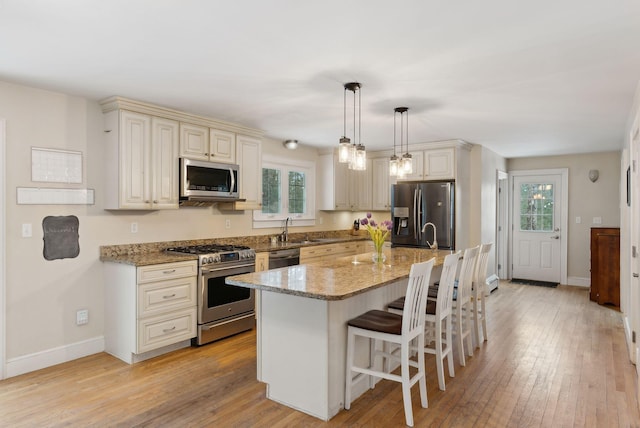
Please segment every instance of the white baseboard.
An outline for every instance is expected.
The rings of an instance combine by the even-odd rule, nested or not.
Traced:
[[[105,347],[104,337],[100,336],[95,338],[31,354],[10,359],[6,361],[6,376],[11,377],[48,367],[73,360],[104,351]]]
[[[587,278],[583,277],[568,277],[567,280],[567,284],[565,285],[569,285],[583,287],[589,288],[590,286],[590,279],[588,276]]]

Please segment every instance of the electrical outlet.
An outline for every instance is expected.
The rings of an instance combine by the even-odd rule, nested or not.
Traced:
[[[581,224],[581,217],[579,216],[578,215],[575,219],[575,223],[577,224]]]
[[[131,233],[137,233],[138,231],[138,223],[134,222],[132,222],[130,226]]]
[[[81,310],[78,310],[76,315],[76,324],[79,325],[83,325],[88,324],[89,320],[89,311],[85,309]]]
[[[595,224],[602,224],[602,218],[600,217],[593,217],[593,219],[592,223]]]
[[[24,223],[26,224],[22,224],[22,237],[28,238],[26,237],[32,237],[32,224],[28,223]]]
[[[226,229],[230,229],[231,227],[231,223],[230,219],[226,219],[225,222],[225,227]]]

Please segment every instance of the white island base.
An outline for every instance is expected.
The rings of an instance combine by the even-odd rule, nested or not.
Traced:
[[[323,300],[276,292],[262,291],[258,310],[257,335],[258,380],[267,384],[267,398],[326,421],[337,414],[344,406],[345,372],[347,321],[371,309],[386,309],[386,304],[406,293],[407,279],[402,280],[343,300]],[[363,363],[367,361],[369,351],[366,342],[356,343],[356,355]],[[354,389],[352,396],[354,400],[368,389],[368,382],[360,382]]]

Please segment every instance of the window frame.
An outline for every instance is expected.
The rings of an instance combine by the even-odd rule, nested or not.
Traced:
[[[282,227],[283,221],[288,217],[292,219],[289,224],[291,226],[314,226],[316,215],[315,203],[316,197],[316,166],[315,162],[285,158],[264,154],[262,160],[260,174],[262,174],[262,169],[269,168],[280,170],[281,178],[281,198],[284,198],[281,207],[283,212],[277,213],[264,213],[260,210],[253,210],[253,228],[263,228]],[[288,208],[288,179],[290,171],[304,172],[305,176],[305,214],[289,213]]]

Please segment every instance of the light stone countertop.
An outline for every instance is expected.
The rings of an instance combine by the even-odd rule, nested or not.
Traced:
[[[306,297],[323,300],[342,300],[367,291],[389,284],[408,277],[412,264],[429,260],[435,256],[435,267],[444,264],[444,258],[453,252],[448,250],[437,250],[406,248],[392,248],[384,251],[387,258],[384,263],[379,264],[372,262],[372,252],[339,258],[331,261],[285,267],[266,271],[239,275],[226,278],[226,283],[243,287]]]

